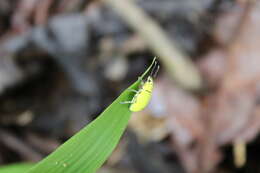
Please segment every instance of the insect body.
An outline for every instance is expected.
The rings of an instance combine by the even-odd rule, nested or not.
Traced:
[[[150,75],[147,79],[147,80],[136,93],[131,102],[130,108],[129,106],[130,111],[135,112],[143,110],[148,104],[150,100],[152,95],[153,85],[153,80],[151,76]]]
[[[153,77],[155,76],[159,69],[159,65],[158,64],[156,72],[154,74],[154,67],[151,73],[153,75],[148,76],[146,81],[144,82],[142,82],[142,84],[139,90],[131,90],[131,91],[136,93],[132,99],[131,101],[127,101],[121,103],[123,104],[130,104],[129,109],[129,110],[133,112],[137,112],[143,110],[148,104],[151,98],[153,89],[153,85],[154,85],[153,81]],[[157,65],[153,66],[156,67],[156,66]]]

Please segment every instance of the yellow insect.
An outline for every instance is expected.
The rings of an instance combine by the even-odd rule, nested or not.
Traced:
[[[131,101],[120,102],[123,104],[130,104],[129,109],[129,110],[133,112],[137,112],[143,110],[148,104],[150,100],[152,95],[153,88],[154,82],[153,84],[153,79],[156,75],[159,69],[159,64],[157,67],[157,61],[155,61],[155,63],[151,73],[147,78],[145,82],[142,81],[142,83],[139,90],[135,90],[131,89],[130,91],[134,92],[136,93]]]

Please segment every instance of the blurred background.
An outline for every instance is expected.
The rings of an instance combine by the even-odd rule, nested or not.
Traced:
[[[260,52],[260,3],[256,0],[109,0],[0,0],[0,165],[21,162],[37,162],[50,153],[61,144],[100,114],[126,87],[135,81],[151,62],[155,55],[162,66],[155,82],[153,97],[148,107],[143,111],[133,114],[127,130],[118,146],[99,173],[230,173],[237,172],[241,173],[260,172],[259,136],[260,120],[260,60],[259,56]]]

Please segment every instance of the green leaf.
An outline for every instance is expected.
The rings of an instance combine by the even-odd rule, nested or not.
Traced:
[[[20,163],[18,164],[13,164],[5,166],[1,166],[0,169],[0,173],[22,173],[28,170],[32,167],[33,164],[25,163]]]
[[[27,172],[28,173],[94,173],[102,165],[112,152],[118,143],[123,133],[127,126],[131,113],[129,110],[129,104],[119,104],[123,101],[131,100],[134,94],[128,90],[129,89],[137,89],[141,81],[144,77],[150,70],[154,63],[156,58],[155,57],[152,63],[140,78],[126,90],[97,118],[80,131],[61,146],[54,152],[47,157]]]

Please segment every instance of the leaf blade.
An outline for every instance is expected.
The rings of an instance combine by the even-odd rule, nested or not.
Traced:
[[[106,108],[104,112],[97,118],[79,132],[71,138],[46,158],[37,164],[26,173],[76,173],[74,172],[83,173],[94,173],[102,165],[112,152],[116,146],[120,139],[123,133],[126,128],[132,112],[128,109],[129,105],[119,103],[121,102],[132,99],[133,95],[128,89],[137,89],[142,79],[149,71],[155,62],[156,58],[155,57],[152,63],[137,81],[133,84],[120,95],[110,106]]]

